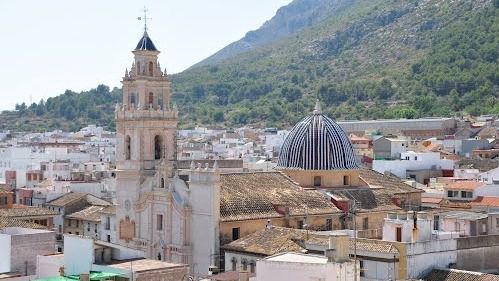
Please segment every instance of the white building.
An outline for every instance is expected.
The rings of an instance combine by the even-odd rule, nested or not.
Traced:
[[[419,178],[418,171],[441,171],[439,172],[446,170],[451,172],[454,168],[454,161],[452,160],[440,158],[440,153],[436,152],[418,152],[409,151],[400,153],[400,158],[397,160],[373,160],[373,170],[382,173],[389,172],[403,179],[410,177]],[[428,177],[423,177],[425,180],[439,175],[430,173]]]
[[[343,234],[336,234],[329,238],[329,248],[326,252],[327,257],[315,255],[298,253],[283,253],[268,257],[257,261],[256,281],[277,281],[282,280],[307,281],[312,280],[335,281],[360,279],[360,265],[349,258],[349,239],[347,235]]]

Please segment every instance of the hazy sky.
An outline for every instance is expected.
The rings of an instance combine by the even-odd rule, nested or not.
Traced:
[[[291,0],[144,0],[137,1],[125,0],[30,0],[0,0],[0,52],[1,56],[0,75],[0,109],[13,109],[16,102],[37,102],[42,98],[59,95],[67,89],[77,91],[88,90],[102,83],[111,86],[120,86],[120,80],[126,67],[130,68],[132,60],[131,50],[135,47],[143,32],[143,24],[136,18],[141,15],[145,4],[149,10],[148,32],[157,48],[161,51],[160,60],[162,68],[166,67],[169,73],[179,72],[212,54],[226,45],[243,37],[247,31],[256,29],[273,16],[279,7],[288,4]]]

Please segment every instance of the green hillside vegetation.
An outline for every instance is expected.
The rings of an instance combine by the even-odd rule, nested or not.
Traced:
[[[46,100],[42,100],[38,103],[33,103],[28,106],[24,103],[16,105],[16,111],[5,111],[0,116],[0,128],[22,131],[43,132],[48,130],[61,129],[68,131],[75,131],[89,124],[98,124],[114,131],[114,105],[121,101],[121,89],[115,87],[111,92],[108,86],[100,85],[93,89],[79,93],[68,90],[63,94]]]
[[[342,2],[342,9],[332,10],[330,17],[298,31],[292,35],[211,64],[201,63],[181,73],[171,76],[174,89],[173,100],[179,105],[182,127],[188,127],[197,124],[235,126],[250,124],[262,126],[287,126],[295,123],[312,109],[316,98],[320,99],[327,114],[337,119],[413,118],[428,116],[451,116],[461,114],[479,115],[499,112],[499,0],[417,0],[355,0]],[[61,95],[30,106],[16,105],[17,111],[0,114],[0,128],[12,128],[37,131],[54,128],[75,129],[91,122],[114,129],[113,105],[120,100],[121,91],[101,85],[95,89],[77,94],[69,91]]]

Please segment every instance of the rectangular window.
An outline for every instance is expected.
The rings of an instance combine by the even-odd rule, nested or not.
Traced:
[[[157,216],[157,230],[163,230],[163,215],[159,214]]]
[[[321,176],[314,176],[314,186],[321,186]]]
[[[363,218],[363,229],[365,230],[369,229],[369,226],[368,217],[364,217],[366,218]]]
[[[347,175],[346,174],[343,178],[343,182],[345,182],[342,184],[346,185],[350,185],[350,177]]]
[[[397,242],[401,242],[402,240],[402,228],[400,227],[396,227],[396,240]]]
[[[361,277],[364,277],[365,275],[364,262],[363,260],[359,260],[360,274]]]
[[[440,230],[439,225],[439,216],[437,215],[434,216],[433,229],[436,230]]]
[[[499,228],[499,218],[496,218],[496,228]]]
[[[107,242],[111,242],[111,238],[110,235],[107,235]]]
[[[326,219],[326,230],[328,231],[332,230],[332,219]]]
[[[71,219],[68,219],[68,227],[71,227]]]
[[[240,236],[240,228],[238,227],[236,228],[232,228],[232,238],[233,242],[234,240],[238,240]]]
[[[110,230],[110,218],[108,215],[106,218],[105,228],[106,230]]]
[[[303,229],[304,224],[303,220],[299,220],[298,219],[297,224],[298,229]]]

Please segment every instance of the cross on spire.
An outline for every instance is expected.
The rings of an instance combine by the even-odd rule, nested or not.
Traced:
[[[144,16],[142,17],[137,17],[137,20],[143,20],[144,22],[144,32],[147,32],[147,20],[150,19],[148,20],[152,19],[147,17],[147,14],[148,10],[144,5],[143,13],[144,11]]]

